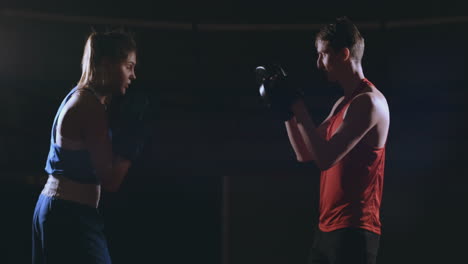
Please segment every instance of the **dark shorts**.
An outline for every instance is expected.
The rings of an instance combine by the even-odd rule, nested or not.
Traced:
[[[363,229],[353,228],[345,228],[329,232],[324,232],[317,229],[315,232],[313,244],[310,252],[308,264],[375,264],[377,256],[379,245],[380,236],[372,232]]]
[[[103,231],[103,221],[96,208],[91,207],[64,200],[46,196],[41,194],[38,199],[33,217],[32,230],[32,263],[35,264],[69,264],[74,263],[101,264],[110,264],[111,262],[106,240]]]

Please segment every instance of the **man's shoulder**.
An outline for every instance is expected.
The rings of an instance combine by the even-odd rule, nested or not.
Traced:
[[[377,95],[372,92],[362,92],[354,97],[350,103],[350,107],[363,109],[364,110],[371,110],[377,105],[378,97]]]
[[[389,113],[389,109],[388,104],[384,95],[377,90],[372,91],[364,92],[356,96],[350,106],[353,108],[355,113],[369,113],[373,117],[379,119],[384,119],[388,117]]]
[[[374,86],[370,86],[365,90],[354,98],[355,100],[358,99],[362,102],[366,102],[379,105],[387,103],[384,94]]]

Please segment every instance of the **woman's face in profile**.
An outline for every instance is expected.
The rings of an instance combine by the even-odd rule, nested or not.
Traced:
[[[124,95],[132,81],[136,79],[135,71],[136,61],[136,52],[130,52],[127,58],[116,65],[112,72],[114,82],[113,83],[114,88],[113,89],[113,94]]]

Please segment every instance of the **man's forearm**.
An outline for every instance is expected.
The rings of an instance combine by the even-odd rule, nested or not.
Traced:
[[[296,122],[295,118],[293,118],[285,122],[286,129],[288,134],[289,140],[293,149],[295,152],[297,160],[303,162],[314,160],[314,157],[313,157],[308,149],[298,128],[297,122]]]
[[[326,168],[326,140],[319,135],[317,128],[310,116],[304,103],[301,99],[293,105],[292,108],[294,114],[297,122],[297,128],[309,152],[316,162],[318,167],[322,169]]]

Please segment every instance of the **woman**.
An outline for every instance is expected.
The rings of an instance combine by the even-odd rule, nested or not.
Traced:
[[[113,192],[117,190],[125,177],[139,146],[136,142],[120,141],[119,148],[113,147],[113,142],[116,138],[111,139],[108,116],[106,109],[112,96],[125,94],[131,82],[135,80],[136,50],[136,43],[129,34],[121,32],[94,33],[87,38],[82,61],[82,76],[76,87],[66,96],[58,110],[52,128],[50,150],[46,165],[46,172],[50,175],[38,199],[33,218],[33,263],[111,263],[106,240],[103,233],[103,223],[97,209],[99,203],[101,187],[106,191]]]

